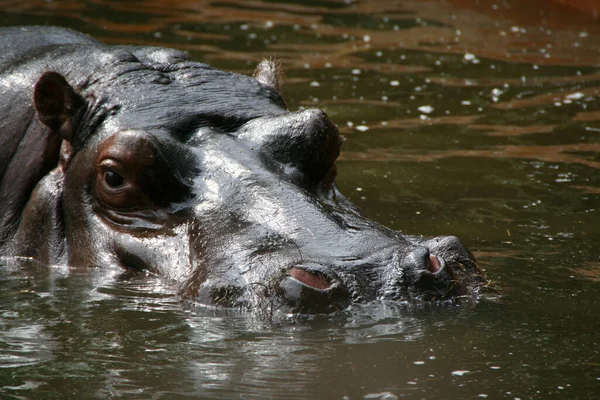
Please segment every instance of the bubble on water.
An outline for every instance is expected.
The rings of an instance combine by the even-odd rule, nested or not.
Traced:
[[[418,107],[418,110],[422,112],[422,113],[429,114],[434,111],[434,108],[430,105],[426,105]]]
[[[498,366],[490,366],[490,369],[494,370],[498,370],[502,367]]]
[[[451,375],[456,376],[462,376],[469,373],[471,371],[465,370],[456,370],[451,372]]]
[[[399,86],[399,81],[395,80],[394,81],[390,81],[390,85],[393,86]]]
[[[244,31],[249,29],[249,25],[245,24],[242,24],[240,27],[240,29]]]
[[[390,392],[381,392],[383,393],[378,393],[366,394],[363,399],[368,399],[387,400],[397,400],[398,398],[397,396]]]
[[[581,92],[574,92],[564,97],[567,99],[573,100],[577,100],[582,99],[585,95]]]
[[[266,21],[264,26],[265,26],[266,29],[272,28],[274,25],[273,21]]]
[[[371,38],[369,35],[364,35],[363,37],[363,41],[368,42],[372,39]]]
[[[464,59],[467,61],[471,61],[477,58],[476,57],[473,53],[472,53],[465,53],[464,55]]]
[[[363,72],[359,69],[354,69],[350,72],[354,75],[358,75],[362,73]]]
[[[321,84],[317,81],[312,81],[310,84],[310,86],[315,87],[319,87],[320,85]]]
[[[416,365],[423,365],[426,363],[423,361],[414,361],[413,364]]]
[[[369,127],[365,125],[357,125],[355,129],[359,131],[364,132],[369,130]]]
[[[464,100],[460,102],[462,103],[460,104],[465,105],[471,105],[471,101],[465,100]]]
[[[477,397],[483,398],[487,398],[489,396],[486,394],[479,394]]]

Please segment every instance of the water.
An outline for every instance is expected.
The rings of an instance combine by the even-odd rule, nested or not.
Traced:
[[[458,235],[469,245],[502,295],[464,306],[414,308],[389,302],[357,307],[332,317],[294,318],[270,323],[253,315],[207,309],[180,302],[167,282],[155,277],[121,277],[118,272],[47,267],[20,260],[3,260],[0,281],[0,398],[119,398],[136,399],[189,398],[468,399],[592,399],[600,396],[600,257],[597,252],[600,233],[600,26],[593,14],[547,1],[406,1],[186,2],[184,1],[0,1],[0,24],[56,24],[78,29],[110,43],[141,43],[180,48],[219,68],[250,74],[262,56],[280,57],[287,72],[286,99],[291,109],[316,106],[324,108],[347,138],[339,164],[339,186],[372,218],[407,233]]]

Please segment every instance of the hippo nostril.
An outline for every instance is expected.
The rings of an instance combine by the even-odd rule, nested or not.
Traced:
[[[433,273],[437,273],[442,267],[442,263],[439,257],[438,257],[434,255],[429,255],[429,264],[428,269]]]
[[[288,272],[292,277],[306,285],[310,287],[322,290],[330,289],[331,284],[326,277],[322,274],[318,272],[309,272],[305,270],[299,268],[293,267]]]

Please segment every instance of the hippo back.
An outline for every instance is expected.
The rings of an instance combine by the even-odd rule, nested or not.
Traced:
[[[50,45],[65,44],[93,44],[98,42],[89,36],[81,33],[58,27],[32,26],[13,27],[0,28],[0,72],[3,68],[3,65],[12,63],[21,58],[33,49]]]

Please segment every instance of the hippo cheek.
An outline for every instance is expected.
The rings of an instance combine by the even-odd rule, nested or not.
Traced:
[[[155,232],[143,236],[126,233],[119,233],[113,232],[110,240],[106,242],[107,252],[113,253],[113,263],[127,271],[137,271],[162,275],[171,281],[178,282],[184,280],[193,274],[193,266],[191,261],[197,258],[197,251],[191,247],[188,238],[186,226],[179,226],[166,232]]]

